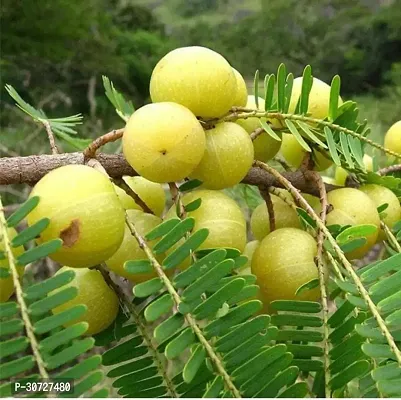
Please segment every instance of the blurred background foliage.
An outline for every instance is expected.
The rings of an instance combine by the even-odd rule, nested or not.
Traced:
[[[344,98],[353,98],[359,102],[362,115],[370,120],[375,139],[380,141],[387,128],[401,116],[401,0],[207,0],[40,0],[1,0],[1,53],[0,156],[23,155],[48,152],[45,135],[42,127],[36,127],[16,109],[4,89],[6,83],[13,85],[26,101],[37,107],[43,108],[50,117],[59,117],[80,112],[84,114],[84,123],[79,129],[81,137],[94,137],[123,125],[105,98],[101,78],[102,73],[109,76],[117,88],[129,97],[137,107],[149,101],[148,84],[153,67],[164,54],[175,47],[191,45],[207,46],[221,53],[251,82],[256,68],[263,74],[275,72],[279,63],[284,62],[295,75],[300,75],[305,64],[311,64],[315,76],[329,83],[333,75],[340,74],[342,81],[342,94]],[[74,150],[65,146],[66,151]]]

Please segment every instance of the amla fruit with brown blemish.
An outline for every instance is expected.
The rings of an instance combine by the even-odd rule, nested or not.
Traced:
[[[113,255],[122,242],[124,235],[125,217],[124,210],[112,184],[106,175],[90,167],[82,165],[69,165],[55,169],[43,177],[35,186],[29,197],[40,196],[39,205],[26,217],[29,226],[46,217],[50,219],[50,223],[37,240],[38,244],[59,238],[63,240],[63,246],[49,257],[55,261],[71,267],[90,267],[105,261]]]

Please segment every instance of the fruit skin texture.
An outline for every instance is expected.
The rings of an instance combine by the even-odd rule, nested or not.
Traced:
[[[69,301],[53,309],[51,313],[57,314],[78,305],[82,304],[87,307],[87,311],[81,317],[63,325],[67,327],[79,322],[87,322],[89,326],[85,334],[88,335],[94,335],[106,329],[115,319],[118,313],[119,306],[119,302],[117,297],[113,290],[108,286],[100,272],[96,270],[91,270],[86,267],[81,269],[73,269],[76,274],[75,278],[68,284],[50,293],[53,294],[61,291],[68,287],[76,287],[78,291],[77,296]],[[55,275],[72,269],[64,265]]]
[[[157,275],[156,272],[152,273],[136,274],[131,274],[124,270],[124,266],[125,262],[131,260],[142,260],[147,259],[145,252],[140,248],[138,243],[129,230],[128,226],[125,226],[124,240],[118,250],[114,253],[112,257],[106,261],[106,264],[109,269],[119,275],[133,282],[138,283],[145,281]],[[128,218],[135,226],[139,233],[143,236],[147,234],[162,222],[160,217],[137,210],[127,210]],[[156,240],[149,243],[151,249],[157,242]]]
[[[186,108],[178,104],[168,102],[144,105],[132,114],[126,126],[123,138],[123,152],[129,164],[143,177],[153,182],[164,183],[178,181],[188,176],[200,162],[204,154],[206,141],[204,130],[194,115]]]
[[[387,132],[385,136],[384,143],[384,147],[393,151],[399,154],[401,154],[401,120],[391,126]]]
[[[329,192],[327,197],[328,203],[333,206],[333,210],[327,214],[327,226],[336,224],[343,225],[350,225],[352,226],[364,224],[371,224],[377,226],[377,231],[367,237],[367,243],[363,246],[353,251],[345,254],[349,260],[362,258],[376,242],[380,228],[380,219],[375,205],[368,195],[363,192],[353,188],[341,188]]]
[[[307,291],[295,296],[296,290],[302,285],[313,279],[318,278],[318,271],[313,259],[317,254],[317,246],[313,237],[304,231],[294,228],[282,228],[274,231],[264,238],[253,255],[251,271],[257,278],[257,283],[260,287],[262,300],[268,306],[271,301],[283,299],[292,300],[306,300],[315,301],[319,299],[319,289],[317,288]]]
[[[40,196],[39,204],[27,217],[28,225],[32,225],[44,217],[50,218],[50,225],[41,233],[38,243],[58,238],[64,239],[62,248],[50,256],[53,260],[71,267],[90,267],[105,261],[117,250],[123,239],[125,218],[124,211],[112,184],[106,175],[90,167],[82,165],[69,165],[55,169],[43,177],[35,186],[29,197]]]
[[[242,252],[246,244],[246,221],[241,209],[235,201],[222,192],[209,190],[196,190],[183,196],[182,199],[184,206],[201,197],[202,203],[198,209],[187,213],[187,217],[192,217],[196,220],[193,232],[206,227],[209,231],[209,235],[199,249],[205,249],[221,247],[230,248],[235,248]],[[176,218],[175,206],[173,205],[165,216],[165,219]]]
[[[232,68],[236,79],[236,83],[237,87],[236,94],[234,99],[233,106],[241,107],[245,107],[247,103],[247,100],[248,96],[246,84],[244,79],[242,76],[236,69]]]
[[[299,143],[295,137],[291,134],[283,134],[281,149],[281,152],[286,161],[293,167],[298,168],[301,164],[304,159],[307,152]],[[320,152],[316,150],[313,150],[313,159],[315,163],[314,170],[317,171],[321,171],[325,170],[330,167],[334,163],[330,159],[326,157]]]
[[[342,186],[344,186],[347,178],[349,174],[346,170],[341,167],[336,167],[335,175],[334,180],[334,184]],[[366,154],[363,157],[363,162],[367,171],[373,171],[373,158]]]
[[[206,131],[206,149],[202,160],[192,173],[190,177],[202,180],[204,188],[213,189],[220,189],[227,188],[239,183],[245,176],[251,167],[254,157],[254,151],[252,142],[249,136],[243,128],[232,122],[224,122],[218,124],[212,129]]]
[[[358,189],[367,194],[374,203],[376,208],[387,202],[388,206],[383,212],[386,216],[383,218],[383,222],[391,229],[397,221],[401,220],[401,207],[398,199],[396,195],[389,189],[385,187],[379,185],[373,184],[365,184]],[[384,232],[381,228],[379,234],[378,240],[383,240],[387,237]]]
[[[11,296],[14,292],[14,288],[13,279],[11,275],[6,278],[0,278],[0,303],[8,301]],[[23,246],[19,246],[15,248],[12,248],[12,252],[15,258],[22,254],[24,250]],[[14,228],[7,228],[7,233],[10,241],[18,234]],[[0,259],[0,268],[9,269],[9,264],[7,259]],[[17,266],[17,270],[20,277],[21,277],[24,271],[24,266]],[[0,253],[5,251],[4,241],[0,238]]]
[[[166,196],[162,185],[148,180],[140,176],[129,177],[127,176],[123,178],[125,182],[140,198],[152,210],[154,214],[160,216],[164,211],[166,200]],[[115,185],[115,190],[125,210],[132,209],[143,211],[141,207],[136,203],[134,199],[130,196],[121,188]]]
[[[255,153],[254,158],[260,161],[265,162],[273,158],[278,152],[281,146],[282,142],[274,139],[265,132],[263,132],[253,141],[254,151]],[[237,120],[236,123],[243,127],[246,131],[250,134],[260,127],[259,118],[250,118]],[[246,107],[252,109],[256,109],[255,96],[253,95],[249,95],[247,100]],[[264,99],[259,97],[258,100],[259,106],[258,110],[264,111]],[[277,128],[281,127],[280,122],[276,120],[272,120],[272,125]],[[265,121],[267,119],[262,119]]]
[[[328,116],[329,110],[330,86],[324,82],[317,78],[313,78],[312,86],[309,97],[308,110],[308,114],[310,114],[310,117],[317,119],[324,119]],[[301,94],[303,77],[298,77],[294,79],[292,93],[289,108],[289,113],[294,113],[295,111],[298,100]],[[341,106],[343,102],[340,96],[337,105]]]
[[[237,91],[237,80],[232,68],[225,58],[213,50],[198,46],[176,48],[163,57],[157,64],[152,73],[150,84],[150,95],[153,102],[174,102],[185,106],[198,117],[213,118],[219,117],[226,113],[231,107]]]
[[[295,210],[285,203],[282,199],[274,195],[270,195],[273,203],[276,229],[283,228],[301,228],[300,220]],[[264,202],[257,206],[252,214],[250,222],[251,230],[254,236],[257,240],[261,240],[269,234],[270,232],[269,216],[266,203]],[[290,200],[292,199],[290,194],[287,193]]]

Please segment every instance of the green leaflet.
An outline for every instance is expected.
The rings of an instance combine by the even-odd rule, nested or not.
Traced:
[[[40,349],[46,352],[51,353],[55,349],[60,346],[66,344],[72,340],[77,338],[84,334],[88,328],[88,322],[80,322],[53,334],[47,337],[41,341],[40,345]]]
[[[357,361],[343,370],[341,374],[336,375],[335,377],[331,379],[330,384],[331,389],[334,390],[344,387],[347,383],[356,378],[363,375],[368,372],[369,368],[369,362],[364,360],[359,360],[361,361]]]
[[[272,74],[270,75],[266,75],[264,82],[265,96],[265,111],[269,111],[272,109],[274,96],[275,82],[275,76],[276,75]]]
[[[292,385],[295,381],[297,377],[299,371],[297,367],[291,366],[284,371],[279,374],[272,380],[261,390],[257,394],[256,396],[259,397],[269,398],[276,397],[280,389],[288,385]]]
[[[203,398],[216,398],[220,397],[220,393],[223,389],[224,387],[223,378],[220,376],[216,376],[216,377],[206,390],[203,396]]]
[[[147,281],[139,284],[136,284],[133,289],[133,291],[134,295],[140,298],[145,297],[147,297],[158,292],[159,291],[164,288],[163,281],[159,278],[154,278],[152,279]]]
[[[396,270],[399,266],[401,262],[401,254],[397,254],[387,259],[382,261],[370,268],[365,272],[361,274],[360,278],[361,278],[362,282],[367,283],[371,283],[391,271]]]
[[[354,165],[349,147],[348,143],[347,136],[344,132],[339,132],[340,142],[342,152],[348,165],[350,169],[354,169],[355,166]]]
[[[311,152],[312,150],[308,144],[303,138],[302,136],[297,129],[294,123],[290,120],[286,119],[285,122],[289,130],[293,135],[301,146],[305,150],[308,152]]]
[[[308,313],[317,313],[321,311],[321,306],[319,302],[302,301],[282,300],[278,300],[270,303],[270,305],[274,310],[279,311],[290,311]]]
[[[170,342],[167,346],[165,350],[165,354],[168,359],[173,359],[177,357],[188,347],[195,342],[195,336],[191,329],[192,328],[186,328],[181,334]]]
[[[337,115],[338,109],[338,104],[340,93],[341,80],[339,76],[337,75],[335,76],[334,76],[331,82],[330,92],[329,109],[329,113],[328,115],[330,120],[335,120]]]
[[[259,119],[259,122],[261,126],[269,136],[278,141],[280,141],[282,140],[280,136],[275,132],[274,131],[268,123],[261,119]]]
[[[196,210],[201,206],[202,200],[203,199],[199,198],[184,206],[185,211],[187,212],[191,212]]]
[[[184,323],[184,317],[181,313],[176,313],[168,318],[155,328],[154,333],[154,337],[158,343],[161,343],[176,333],[180,329],[181,329]]]
[[[153,271],[153,267],[150,261],[148,260],[129,260],[131,261],[126,261],[124,265],[124,268],[128,273],[135,274],[151,273]]]
[[[286,79],[287,74],[285,64],[281,63],[278,68],[277,75],[277,101],[278,111],[280,112],[284,112],[286,101],[285,95],[286,95],[285,87]]]
[[[30,356],[25,356],[12,361],[2,363],[2,367],[0,371],[0,380],[4,380],[17,375],[24,372],[32,369],[35,364],[34,356],[28,355]]]
[[[326,136],[326,139],[329,150],[330,155],[332,159],[337,166],[341,166],[341,162],[337,151],[337,146],[334,140],[333,134],[330,128],[326,126],[324,128],[324,132]]]
[[[24,293],[24,297],[28,300],[33,301],[45,296],[52,291],[61,287],[69,283],[73,280],[75,276],[75,272],[73,270],[69,270],[62,273],[56,275],[50,278],[45,281],[30,286],[26,289]]]
[[[47,218],[43,218],[37,222],[33,225],[25,229],[12,239],[11,244],[13,247],[17,247],[25,244],[31,240],[35,239],[49,224],[51,220]]]
[[[155,321],[163,315],[170,311],[174,307],[174,302],[170,294],[166,294],[154,301],[149,305],[146,308],[144,313],[145,319],[149,322]]]
[[[341,232],[336,238],[337,243],[341,245],[346,243],[351,240],[355,238],[364,237],[366,237],[377,232],[377,227],[374,225],[364,224],[366,225],[358,225],[350,227]]]
[[[194,228],[195,222],[194,218],[187,218],[180,222],[165,235],[153,248],[153,253],[156,255],[164,253],[180,240],[180,239],[184,237],[186,233],[190,231]]]
[[[169,219],[163,222],[155,228],[148,233],[145,237],[146,240],[154,240],[165,235],[169,232],[181,222],[181,220],[177,218],[172,218],[174,219]]]
[[[196,179],[191,179],[193,180],[188,180],[188,181],[184,183],[179,186],[179,190],[180,192],[184,192],[192,190],[202,185],[202,183],[201,181]]]
[[[254,94],[256,109],[260,108],[259,107],[259,70],[256,70],[255,73],[253,85],[254,89]]]
[[[289,107],[291,100],[293,84],[294,79],[294,75],[291,73],[290,72],[287,76],[286,80],[285,91],[285,102],[283,110],[284,113],[288,113]]]
[[[7,220],[7,225],[10,227],[14,227],[20,223],[38,204],[39,202],[39,197],[37,196],[33,196],[24,202]]]
[[[313,83],[312,70],[310,65],[308,65],[304,68],[302,82],[301,93],[299,101],[299,113],[302,114],[307,114],[309,106],[309,98],[310,92],[312,88]]]
[[[12,339],[7,340],[3,342],[0,342],[0,353],[2,358],[4,358],[9,357],[9,356],[23,351],[28,347],[29,343],[28,339],[26,337],[22,336],[23,337],[19,337]]]
[[[200,344],[195,346],[193,351],[191,355],[184,367],[183,374],[183,378],[185,382],[190,383],[195,377],[206,357],[206,352],[204,348]]]
[[[136,336],[121,343],[109,350],[104,353],[102,357],[102,361],[103,365],[112,365],[118,362],[134,358],[132,353],[142,344],[143,340],[142,336]]]
[[[44,243],[29,250],[17,257],[17,261],[18,265],[24,266],[28,264],[48,256],[56,251],[62,247],[63,243],[61,239],[55,239],[48,242]]]

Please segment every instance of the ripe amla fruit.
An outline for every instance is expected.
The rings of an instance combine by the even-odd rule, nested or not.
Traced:
[[[235,74],[237,88],[235,98],[234,96],[233,106],[242,107],[244,107],[247,103],[247,99],[248,95],[247,90],[246,83],[244,79],[240,73],[235,69],[233,67],[234,76]]]
[[[162,183],[179,181],[186,177],[192,172],[202,159],[205,149],[205,132],[193,113],[183,106],[169,102],[149,104],[140,108],[132,114],[125,128],[123,139],[123,152],[125,157],[134,170],[147,179],[154,182]]]
[[[283,134],[282,141],[281,149],[281,153],[285,159],[291,167],[299,168],[306,155],[307,151],[301,146],[295,137],[291,134]],[[312,153],[312,158],[315,164],[314,170],[318,171],[322,171],[327,169],[333,164],[332,160],[325,156],[323,152],[314,149]]]
[[[273,158],[278,152],[281,146],[281,141],[275,140],[269,135],[265,132],[263,132],[253,141],[254,151],[255,153],[254,158],[260,161],[265,162]],[[257,129],[261,127],[259,120],[261,119],[254,117],[244,119],[239,119],[235,122],[243,127],[247,131],[249,135]],[[246,105],[246,108],[252,109],[256,109],[255,96],[249,94]],[[258,109],[264,112],[264,99],[258,97]],[[271,121],[273,127],[281,127],[280,122],[276,120]],[[266,117],[262,120],[266,121]],[[278,133],[279,137],[281,135]]]
[[[208,236],[199,249],[220,248],[236,248],[241,252],[244,250],[246,242],[246,221],[241,209],[235,201],[222,192],[210,190],[196,190],[181,197],[185,206],[199,198],[201,199],[201,204],[199,208],[193,211],[187,213],[187,217],[193,217],[195,220],[194,232],[202,228],[206,228],[210,231]],[[165,216],[165,219],[177,218],[174,204]]]
[[[334,180],[334,184],[344,186],[347,178],[349,174],[348,173],[344,168],[340,167],[336,167],[335,175]],[[363,157],[363,162],[367,171],[373,171],[373,161],[372,157],[366,154]]]
[[[388,206],[383,212],[384,216],[382,219],[385,224],[391,229],[395,223],[401,220],[401,208],[400,203],[396,195],[389,189],[380,185],[372,184],[365,184],[358,189],[365,193],[366,193],[373,202],[375,204],[376,208],[384,204],[388,204]],[[380,228],[379,235],[379,240],[384,240],[386,236],[383,230]]]
[[[219,117],[229,111],[237,94],[237,80],[233,69],[224,57],[218,53],[208,48],[197,46],[192,46],[174,49],[159,61],[153,70],[150,82],[150,95],[153,102],[174,102],[185,106],[198,117],[213,118]]]
[[[102,331],[112,324],[118,314],[119,304],[118,298],[115,293],[108,285],[99,271],[86,268],[78,269],[73,269],[64,265],[56,274],[57,275],[72,269],[75,273],[74,279],[68,284],[50,293],[54,294],[68,287],[73,287],[77,288],[77,296],[65,303],[53,309],[51,313],[57,314],[67,310],[77,305],[85,305],[87,309],[85,313],[80,317],[64,325],[66,327],[73,325],[79,322],[84,322],[88,323],[88,328],[85,335],[94,335]]]
[[[252,273],[251,270],[252,259],[255,252],[257,248],[260,244],[260,240],[254,240],[247,243],[243,252],[243,255],[247,257],[248,259],[247,263],[242,267],[240,269],[238,272],[239,275],[247,275]]]
[[[385,136],[384,143],[384,147],[395,152],[399,154],[401,154],[401,120],[391,126],[387,132]]]
[[[320,119],[325,119],[328,115],[329,111],[330,91],[331,90],[329,85],[317,78],[313,78],[312,87],[309,96],[308,108],[308,112],[311,118]],[[302,90],[302,85],[303,77],[298,77],[294,79],[290,103],[289,108],[289,113],[294,113]],[[341,106],[343,102],[340,95],[338,101],[338,106]]]
[[[37,242],[40,243],[59,238],[63,240],[63,247],[49,256],[54,260],[72,267],[90,267],[107,260],[119,247],[123,239],[125,215],[113,185],[106,175],[90,167],[82,165],[69,165],[55,169],[46,175],[36,184],[29,197],[40,196],[39,205],[27,216],[28,225],[32,225],[41,219],[46,217],[50,218],[50,224],[41,234]]]
[[[131,233],[130,229],[126,225],[123,241],[121,245],[111,258],[106,261],[106,264],[109,269],[119,275],[133,282],[137,283],[145,281],[157,275],[156,272],[139,274],[131,274],[124,269],[125,262],[132,260],[142,260],[147,259],[145,252],[140,247],[137,241]],[[140,235],[145,236],[162,222],[160,217],[137,210],[127,210],[128,218],[138,231]],[[152,248],[157,241],[156,240],[148,243]]]
[[[273,204],[275,219],[275,223],[276,229],[290,227],[297,228],[301,228],[300,220],[295,210],[279,197],[271,194],[271,199]],[[270,233],[269,215],[265,201],[256,207],[252,214],[250,222],[251,230],[255,239],[261,240]],[[283,191],[282,193],[292,201],[292,196],[287,192]]]
[[[246,131],[238,125],[232,122],[223,122],[218,124],[213,128],[206,131],[206,149],[202,159],[199,164],[191,174],[191,177],[198,179],[203,182],[203,187],[210,189],[221,189],[230,187],[239,183],[245,176],[251,167],[254,159],[254,151],[252,142]]]
[[[8,301],[11,296],[14,292],[14,288],[13,279],[10,272],[10,276],[4,278],[0,278],[0,303]],[[12,252],[15,258],[22,254],[24,251],[23,245],[16,247],[12,247]],[[17,236],[17,231],[13,228],[7,228],[7,234],[10,241],[11,242],[13,238]],[[9,270],[9,263],[6,257],[0,260],[0,268]],[[0,253],[5,252],[4,240],[0,237]],[[17,266],[17,270],[20,277],[24,271],[24,266]]]
[[[346,254],[348,259],[358,259],[364,256],[376,242],[380,228],[380,219],[375,205],[368,195],[363,192],[353,188],[341,188],[329,192],[327,198],[329,203],[333,208],[327,215],[326,225],[328,226],[337,224],[342,225],[350,225],[352,226],[365,224],[377,226],[377,231],[367,236],[367,243],[361,247]]]
[[[164,211],[166,200],[165,192],[161,184],[154,183],[140,176],[129,177],[127,176],[123,178],[125,182],[153,212],[156,215],[160,216]],[[129,195],[121,188],[115,185],[115,189],[121,203],[126,210],[133,209],[143,211],[140,205],[135,202],[134,198]]]
[[[315,301],[319,299],[319,289],[317,288],[303,292],[296,296],[295,294],[298,288],[304,284],[314,279],[318,278],[318,271],[314,259],[317,254],[317,245],[313,237],[304,231],[294,228],[281,228],[272,232],[263,239],[253,255],[251,268],[252,272],[257,278],[257,283],[260,287],[260,295],[267,307],[271,301],[278,300],[304,300]]]

